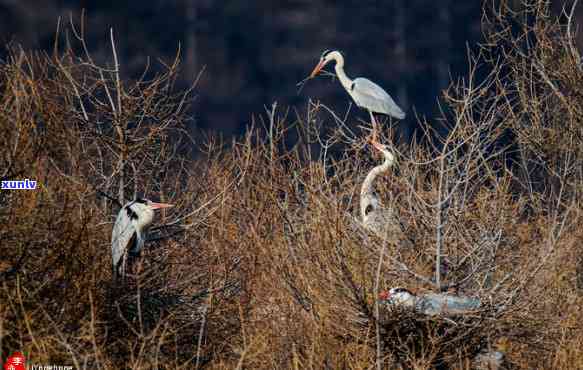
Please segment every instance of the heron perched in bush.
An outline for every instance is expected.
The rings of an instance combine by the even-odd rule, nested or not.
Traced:
[[[145,242],[148,228],[152,222],[154,217],[154,210],[171,207],[174,205],[162,203],[156,203],[146,199],[138,198],[124,205],[118,215],[112,233],[112,253],[113,275],[115,281],[119,276],[124,277],[128,262],[128,254],[135,257],[139,254]]]

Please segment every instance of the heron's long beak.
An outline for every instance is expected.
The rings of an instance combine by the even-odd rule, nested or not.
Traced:
[[[382,145],[374,140],[371,142],[372,144],[377,150],[382,151],[383,151],[384,147],[383,149]]]
[[[321,59],[314,69],[310,75],[310,78],[312,78],[316,76],[325,65],[326,63],[324,59]]]
[[[160,203],[156,203],[152,202],[150,206],[151,209],[156,209],[169,208],[175,206],[171,204]]]
[[[384,149],[382,145],[378,142],[377,137],[376,131],[374,129],[371,136],[373,136],[369,139],[371,145],[378,150],[381,151]]]

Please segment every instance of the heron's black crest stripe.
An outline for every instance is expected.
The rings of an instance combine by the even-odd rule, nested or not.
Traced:
[[[146,204],[147,202],[146,200],[141,198],[138,198],[134,201],[138,203]]]
[[[393,293],[395,293],[406,292],[411,293],[408,289],[401,287],[397,288],[395,288],[393,289]]]
[[[374,208],[370,203],[365,209],[365,215],[367,215],[371,212],[372,212]]]
[[[139,218],[138,217],[137,213],[132,210],[130,205],[129,207],[126,207],[126,211],[128,215],[128,216],[131,220],[135,220]]]
[[[330,50],[326,50],[322,53],[321,58],[324,58],[326,54],[330,52]]]
[[[138,247],[137,233],[133,233],[133,234],[127,246],[127,250],[130,256],[135,257],[139,256],[141,252],[141,251]]]

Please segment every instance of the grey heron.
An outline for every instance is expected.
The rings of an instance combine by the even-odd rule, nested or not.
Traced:
[[[373,128],[373,138],[376,138],[376,133],[377,125],[373,113],[377,113],[384,114],[399,119],[405,119],[405,114],[402,110],[385,90],[370,80],[362,77],[351,80],[344,71],[344,59],[341,53],[337,51],[324,51],[319,62],[311,73],[310,78],[315,77],[330,61],[335,61],[335,72],[342,85],[355,102],[357,106],[368,110]]]
[[[142,199],[138,198],[124,205],[118,215],[112,233],[112,253],[113,275],[115,281],[119,276],[124,277],[127,263],[128,265],[128,254],[135,257],[139,254],[145,242],[147,230],[154,218],[154,210],[171,207],[174,205],[162,203],[156,203],[146,199]]]
[[[461,315],[470,313],[480,309],[483,306],[480,300],[472,297],[456,296],[444,293],[429,293],[417,295],[405,288],[401,287],[393,287],[388,292],[384,291],[379,294],[379,299],[384,303],[410,309],[428,316],[442,315],[446,316],[451,315]]]
[[[373,183],[378,176],[388,171],[395,161],[395,157],[388,148],[388,147],[379,143],[373,138],[371,141],[372,146],[383,155],[384,159],[383,163],[374,167],[367,175],[361,186],[360,201],[361,222],[365,228],[373,232],[382,238],[391,238],[395,241],[399,241],[403,240],[404,233],[400,221],[394,211],[391,207],[385,207],[381,204],[380,200],[373,187]]]

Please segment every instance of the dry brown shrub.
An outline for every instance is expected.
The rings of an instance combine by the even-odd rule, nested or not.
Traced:
[[[349,124],[316,103],[293,119],[273,106],[262,119],[255,121],[245,136],[228,145],[214,138],[190,138],[186,110],[194,89],[175,94],[178,59],[164,73],[148,80],[122,81],[116,58],[112,66],[96,66],[80,33],[72,33],[79,50],[40,56],[13,49],[10,59],[0,64],[0,140],[0,179],[37,179],[37,191],[0,191],[0,356],[4,359],[13,351],[23,351],[32,364],[66,364],[81,368],[398,368],[471,368],[475,355],[488,348],[504,350],[511,365],[520,368],[578,368],[582,367],[581,287],[576,285],[583,277],[579,199],[583,183],[581,62],[571,40],[573,29],[550,16],[544,1],[529,1],[513,9],[504,1],[485,10],[486,42],[480,55],[471,57],[468,78],[453,83],[443,96],[447,106],[439,123],[448,127],[445,137],[429,131],[419,144],[395,147],[399,163],[375,185],[384,204],[394,208],[405,227],[406,240],[383,239],[366,231],[359,223],[358,196],[363,177],[378,161],[362,140],[348,132]],[[140,261],[140,275],[116,287],[111,284],[110,234],[118,203],[133,198],[137,192],[177,204],[174,209],[159,215]],[[420,292],[450,290],[482,299],[484,309],[463,317],[430,317],[377,305],[378,290],[401,285]],[[202,153],[193,161],[188,150],[195,144]],[[393,142],[389,128],[383,131],[384,142]],[[483,69],[489,72],[479,81],[475,71]]]

